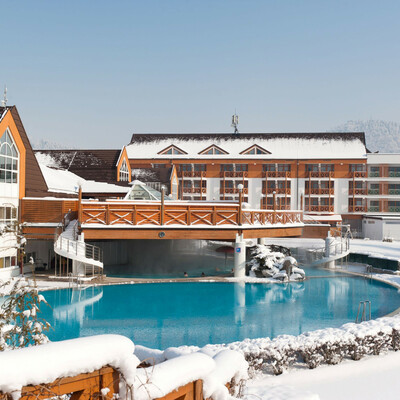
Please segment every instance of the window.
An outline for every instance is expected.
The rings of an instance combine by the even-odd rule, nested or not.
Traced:
[[[319,171],[318,164],[306,164],[306,171],[309,172],[317,172]]]
[[[2,205],[4,206],[0,206],[0,223],[5,224],[11,224],[17,220],[17,209],[15,206],[9,205]]]
[[[258,155],[267,154],[271,154],[270,152],[260,146],[256,145],[254,145],[249,148],[241,152],[240,154],[247,155]]]
[[[194,171],[198,172],[205,171],[206,171],[206,164],[194,164]]]
[[[230,172],[234,171],[234,165],[232,164],[221,164],[220,167],[221,172]]]
[[[8,130],[7,129],[0,139],[0,183],[17,183],[18,179],[18,154],[16,146]]]
[[[389,176],[390,177],[400,177],[400,167],[396,166],[397,167],[394,167],[393,166],[388,168]]]
[[[161,164],[155,163],[157,164],[153,164],[153,168],[158,168],[156,169],[161,168],[165,168],[165,164]]]
[[[125,159],[124,159],[121,165],[119,172],[119,181],[129,181],[129,170]]]
[[[334,164],[321,164],[321,172],[333,172],[334,170]]]
[[[275,172],[276,170],[276,165],[274,164],[264,164],[263,167],[263,171],[266,172]]]
[[[192,165],[190,164],[181,164],[179,167],[180,171],[183,172],[191,172],[192,170]]]
[[[290,172],[291,170],[291,165],[289,164],[278,164],[278,172]]]
[[[363,164],[350,164],[349,167],[349,171],[352,172],[361,172],[365,171],[365,165]]]
[[[178,155],[187,154],[186,152],[174,145],[171,145],[157,153],[163,155]]]
[[[219,155],[230,154],[221,148],[215,145],[212,145],[198,153],[202,155]]]
[[[12,266],[16,266],[17,264],[17,260],[15,256],[13,257],[6,257],[0,258],[0,269],[2,268],[6,268]]]
[[[369,172],[370,177],[379,177],[380,175],[380,167],[378,166],[370,166],[370,174]]]
[[[235,164],[235,171],[238,172],[243,172],[248,171],[248,164]]]

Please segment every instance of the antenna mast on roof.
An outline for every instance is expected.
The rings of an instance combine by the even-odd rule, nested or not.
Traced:
[[[1,101],[1,105],[2,107],[6,107],[7,101],[8,101],[7,98],[7,88],[5,84],[4,89],[3,99]]]
[[[236,111],[235,109],[235,113],[232,117],[232,123],[231,125],[234,129],[234,134],[239,134],[238,126],[239,122],[239,118],[237,114],[236,115]]]

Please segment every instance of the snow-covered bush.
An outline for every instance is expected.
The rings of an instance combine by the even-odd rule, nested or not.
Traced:
[[[290,250],[282,246],[268,245],[256,245],[251,250],[251,260],[247,263],[247,267],[250,276],[266,278],[267,277],[282,281],[295,280],[305,280],[305,271],[297,267],[297,262],[290,254]]]
[[[36,287],[31,287],[23,280],[17,280],[13,282],[7,282],[0,285],[0,292],[5,293],[4,297],[0,297],[0,351],[41,344],[49,341],[45,333],[50,327],[49,323],[38,317],[39,307],[41,302],[47,303],[43,296],[39,294]]]

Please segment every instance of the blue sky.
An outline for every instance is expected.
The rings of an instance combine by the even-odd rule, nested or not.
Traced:
[[[231,132],[230,119],[235,107],[240,117],[239,130],[243,132],[274,132],[325,131],[351,119],[379,119],[399,121],[400,95],[400,1],[323,1],[282,0],[122,1],[1,1],[0,25],[2,34],[0,65],[0,89],[7,83],[9,104],[17,105],[29,135],[33,140],[44,139],[80,148],[118,148],[128,143],[133,132]]]

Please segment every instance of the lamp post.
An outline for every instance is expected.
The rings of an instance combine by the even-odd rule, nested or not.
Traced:
[[[240,227],[242,224],[242,212],[243,192],[243,188],[244,188],[243,184],[239,184],[237,187],[237,188],[239,191],[239,208],[238,223]]]
[[[160,225],[163,226],[164,224],[164,200],[166,187],[167,186],[163,185],[161,187],[161,202],[160,219]]]

